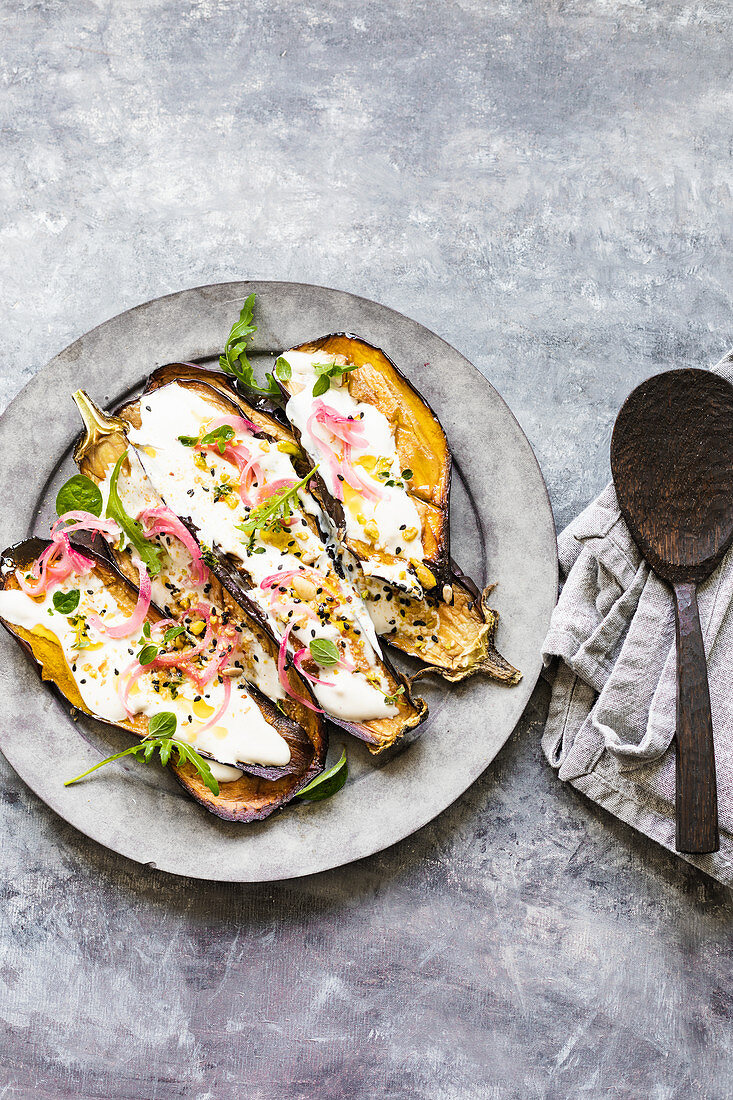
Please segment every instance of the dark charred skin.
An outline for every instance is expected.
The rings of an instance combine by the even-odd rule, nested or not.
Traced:
[[[234,413],[249,419],[261,429],[262,439],[293,442],[292,434],[267,413],[253,407],[233,390],[226,375],[185,364],[170,364],[157,370],[150,376],[145,392],[151,392],[172,382],[194,387],[210,399],[215,398],[223,413]],[[397,716],[363,723],[341,721],[329,715],[328,720],[367,743],[372,753],[378,753],[394,744],[423,721],[427,714],[427,704],[420,698],[412,695],[408,681],[398,673],[387,659],[382,658],[382,668],[392,693],[404,688],[396,703],[399,712]],[[243,563],[231,559],[213,546],[210,568],[225,589],[261,626],[269,631],[264,615],[245,595],[254,585]],[[125,420],[138,426],[140,412],[132,405],[121,411]],[[198,533],[190,518],[180,516],[195,538]],[[305,515],[315,535],[320,536],[315,520]],[[306,460],[305,469],[311,469]]]
[[[220,784],[220,795],[213,796],[191,765],[181,767],[170,765],[179,783],[210,812],[223,819],[243,822],[261,820],[291,799],[321,772],[325,758],[325,741],[317,743],[291,720],[278,716],[282,720],[278,727],[299,761],[300,772],[278,770],[279,776],[273,780],[249,772],[233,782]],[[48,682],[75,708],[103,723],[123,730],[142,739],[148,733],[148,718],[141,714],[117,723],[90,712],[84,703],[60,646],[52,638],[15,626],[0,619],[4,627],[34,661],[42,680]],[[138,591],[110,559],[85,545],[82,551],[95,561],[95,569],[123,608],[130,614],[137,603]],[[3,589],[18,588],[15,570],[26,571],[48,545],[46,541],[34,538],[5,550],[0,561],[0,579]],[[151,626],[165,616],[152,604],[146,617]]]
[[[446,437],[434,411],[388,356],[380,349],[356,336],[346,333],[333,333],[294,347],[292,351],[312,353],[318,351],[343,356],[347,362],[358,367],[347,375],[348,390],[355,399],[372,405],[384,414],[394,429],[397,449],[402,467],[414,471],[408,491],[422,519],[425,564],[433,575],[435,585],[440,586],[449,579],[449,509],[452,461]],[[341,540],[359,560],[374,556],[374,549],[365,544],[346,539],[342,504],[331,496],[322,480],[318,486],[322,497],[320,502],[335,523]],[[423,574],[419,578],[426,591],[434,587]],[[284,394],[288,396],[287,384],[279,383]],[[385,562],[400,560],[386,554]]]

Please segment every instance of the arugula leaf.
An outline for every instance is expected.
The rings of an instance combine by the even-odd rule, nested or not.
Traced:
[[[128,515],[123,506],[117,488],[121,468],[126,456],[126,451],[118,459],[110,479],[108,499],[106,513],[107,517],[115,520],[126,535],[129,542],[135,549],[151,577],[155,576],[161,571],[160,555],[161,551],[144,537],[140,525]]]
[[[326,799],[337,793],[345,785],[348,775],[348,769],[345,748],[338,762],[332,767],[318,776],[297,794],[295,800],[312,801],[317,801]]]
[[[322,638],[315,638],[309,644],[309,648],[312,656],[320,666],[331,667],[337,664],[340,659],[340,654],[338,648],[331,640]]]
[[[176,758],[175,763],[179,766],[187,762],[191,763],[209,790],[215,795],[219,795],[219,786],[207,761],[202,757],[187,743],[173,738],[177,725],[177,718],[173,712],[161,712],[150,717],[148,735],[138,743],[101,761],[85,772],[65,782],[63,786],[69,786],[84,778],[105,765],[130,755],[143,762],[151,762],[157,750],[162,766],[167,765],[175,752]]]
[[[71,615],[79,605],[80,593],[78,589],[74,589],[67,592],[55,592],[52,599],[54,609],[60,613],[66,615]]]
[[[60,489],[57,495],[56,502],[57,515],[61,516],[70,511],[79,510],[89,512],[97,517],[101,515],[103,504],[102,495],[97,485],[89,478],[81,474],[75,474]]]
[[[297,482],[291,487],[277,490],[263,502],[249,512],[247,518],[236,527],[247,535],[253,536],[255,531],[259,529],[265,530],[270,529],[283,520],[290,518],[293,506],[298,506],[298,490],[304,486],[316,472],[319,466],[315,466],[306,476]]]
[[[234,376],[242,387],[275,399],[281,399],[281,392],[277,383],[270,372],[266,374],[267,387],[258,386],[254,373],[254,368],[246,356],[247,338],[257,332],[257,327],[252,321],[256,294],[252,293],[246,299],[240,313],[239,320],[233,325],[226,343],[224,352],[219,359],[220,368],[226,373]]]
[[[216,445],[221,455],[225,454],[226,445],[235,435],[234,429],[229,425],[222,425],[203,436],[201,440],[201,445]]]
[[[314,370],[318,376],[312,390],[312,394],[315,398],[327,392],[330,387],[332,379],[343,376],[357,369],[357,364],[350,364],[344,365],[336,363],[324,363],[322,364],[314,364]]]

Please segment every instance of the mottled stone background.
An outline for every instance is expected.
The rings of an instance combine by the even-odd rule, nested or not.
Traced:
[[[248,277],[312,281],[375,297],[432,327],[477,363],[508,400],[538,452],[561,526],[599,490],[608,476],[608,436],[618,405],[636,381],[669,365],[709,365],[731,346],[731,6],[709,0],[452,0],[1,0],[0,5],[2,404],[58,350],[97,323],[143,300],[191,285]],[[162,877],[109,854],[60,823],[3,764],[0,1096],[220,1100],[544,1098],[724,1099],[733,1095],[731,894],[558,785],[537,748],[545,700],[540,687],[525,719],[488,774],[435,823],[384,855],[311,879],[261,888],[222,886]],[[28,429],[28,460],[43,442],[41,420]]]

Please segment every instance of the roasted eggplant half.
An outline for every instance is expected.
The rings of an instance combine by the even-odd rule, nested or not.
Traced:
[[[229,767],[215,796],[190,763],[173,767],[177,780],[195,799],[220,818],[239,821],[260,820],[293,797],[322,770],[322,754],[314,739],[262,697],[221,679],[197,698],[184,679],[164,667],[143,667],[134,655],[137,645],[147,637],[155,639],[165,616],[152,605],[140,616],[140,594],[109,559],[91,550],[74,548],[65,537],[48,542],[32,539],[4,551],[0,565],[0,621],[33,659],[43,680],[49,681],[78,710],[141,738],[148,736],[151,717],[160,712],[177,714],[176,739],[192,744],[200,755],[237,761],[237,773]],[[297,759],[298,768],[272,780],[243,772],[240,757],[249,754],[273,760]],[[213,708],[207,700],[216,705],[216,721],[232,721],[211,731],[212,739],[203,737]],[[135,629],[122,638],[114,625],[120,616]],[[218,703],[218,693],[230,701],[223,709]],[[226,745],[222,752],[210,747],[217,740]]]
[[[499,615],[489,605],[488,598],[494,586],[489,586],[482,592],[452,563],[451,581],[442,588],[440,594],[428,593],[419,601],[388,585],[366,582],[365,601],[377,631],[388,644],[426,664],[411,679],[434,673],[451,682],[459,681],[477,673],[483,673],[508,686],[518,683],[522,676],[495,648],[494,641]]]
[[[233,600],[277,640],[279,672],[294,662],[329,719],[368,743],[371,752],[383,751],[420,723],[427,711],[424,702],[411,696],[409,686],[382,657],[375,631],[356,588],[344,579],[321,538],[317,523],[302,501],[311,499],[293,463],[295,449],[288,431],[267,415],[238,398],[217,373],[172,365],[154,373],[140,402],[120,410],[120,420],[129,425],[128,442],[156,495],[196,538],[209,568]],[[78,450],[83,471],[85,459]]]
[[[449,506],[451,458],[445,435],[434,412],[383,351],[354,336],[338,332],[284,352],[276,375],[287,399],[286,414],[305,452],[319,467],[318,495],[335,526],[339,542],[360,560],[364,575],[386,581],[416,597],[447,582],[449,566]]]

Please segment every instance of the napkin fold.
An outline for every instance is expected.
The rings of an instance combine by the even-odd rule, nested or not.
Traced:
[[[542,743],[546,757],[560,777],[624,821],[674,852],[675,848],[675,781],[676,667],[675,620],[671,589],[651,572],[638,551],[619,510],[612,484],[559,535],[560,572],[565,582],[544,643],[545,663],[555,670],[550,708]],[[733,548],[710,578],[698,588],[698,602],[707,660],[715,744],[721,851],[710,855],[683,857],[726,885],[733,885]],[[713,369],[733,383],[733,350]]]

